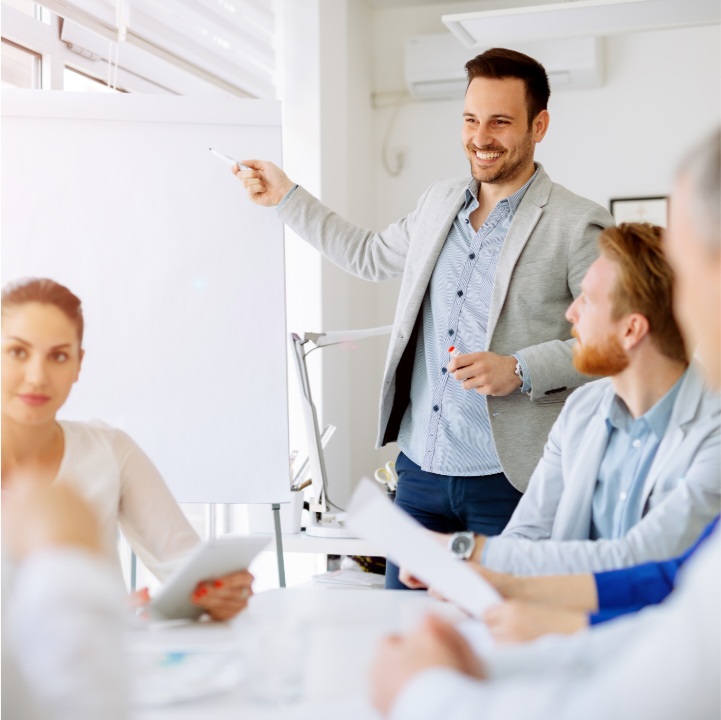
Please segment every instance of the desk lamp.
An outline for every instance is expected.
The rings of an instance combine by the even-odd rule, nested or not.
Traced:
[[[319,348],[390,333],[393,327],[389,325],[364,330],[305,333],[302,338],[293,332],[290,336],[293,351],[292,355],[298,375],[308,448],[308,457],[312,483],[312,494],[309,500],[310,519],[306,529],[306,535],[325,537],[355,537],[351,531],[345,526],[343,509],[333,503],[329,496],[327,474],[324,459],[323,447],[317,417],[317,412],[312,397],[306,362],[306,358],[309,353]],[[304,347],[309,343],[313,345],[307,351]]]

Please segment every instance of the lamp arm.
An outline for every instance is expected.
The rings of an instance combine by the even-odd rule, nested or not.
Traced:
[[[393,327],[392,325],[386,325],[372,328],[353,330],[346,330],[323,332],[306,332],[304,335],[304,342],[311,342],[318,347],[323,347],[338,344],[345,342],[383,335],[390,334]]]

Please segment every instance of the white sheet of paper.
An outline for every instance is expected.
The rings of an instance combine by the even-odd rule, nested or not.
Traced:
[[[480,617],[485,609],[502,601],[501,597],[491,585],[466,565],[455,558],[415,520],[395,506],[373,482],[364,477],[351,499],[347,524],[360,536],[372,542],[397,565],[409,571],[428,586],[438,590],[444,597],[475,617]]]

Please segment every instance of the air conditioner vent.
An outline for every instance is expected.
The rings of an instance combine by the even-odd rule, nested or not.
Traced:
[[[413,36],[406,40],[404,51],[405,77],[409,93],[417,99],[434,100],[463,98],[467,85],[465,63],[483,51],[465,47],[450,33]],[[533,57],[543,64],[548,74],[552,90],[559,90],[598,87],[604,83],[603,44],[602,38],[569,38],[555,41],[518,44],[512,48]]]

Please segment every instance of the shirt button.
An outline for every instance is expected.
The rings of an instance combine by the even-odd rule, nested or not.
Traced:
[[[635,439],[632,444],[633,447],[637,449],[641,446],[641,442],[639,439]]]
[[[476,258],[475,253],[471,253],[470,255],[469,253],[469,258],[472,260]]]
[[[447,372],[447,368],[444,367],[442,368],[441,369],[442,374],[446,374]]]
[[[471,223],[470,222],[470,221],[467,217],[465,220],[466,225],[467,224]]]
[[[462,297],[464,293],[463,292],[462,290],[458,290],[457,292],[457,296],[460,297]]]
[[[438,412],[439,411],[439,407],[438,405],[434,405],[433,408],[434,412]]]
[[[448,332],[449,336],[452,336],[454,334],[454,330],[453,329],[449,329]]]
[[[625,501],[627,498],[627,493],[625,492],[621,492],[619,496],[620,501]]]

